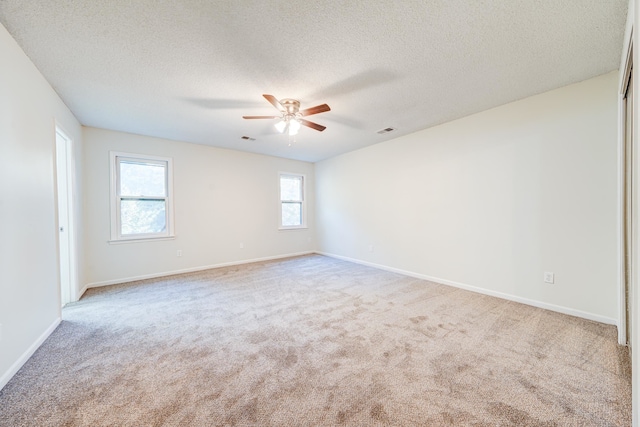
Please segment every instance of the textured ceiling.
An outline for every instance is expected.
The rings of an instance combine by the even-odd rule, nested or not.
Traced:
[[[278,1],[132,0],[89,1],[83,0],[0,0],[0,20],[84,125],[310,161],[315,161],[376,143],[614,70],[619,66],[628,0],[468,0],[344,1],[320,0],[313,2]],[[241,115],[272,115],[278,112],[262,97],[263,93],[300,100],[303,109],[327,102],[332,110],[308,118],[328,127],[323,133],[303,127],[293,143],[273,129],[274,120],[243,120]],[[379,136],[375,131],[392,126],[398,131]],[[245,135],[256,139],[251,142],[240,138]]]

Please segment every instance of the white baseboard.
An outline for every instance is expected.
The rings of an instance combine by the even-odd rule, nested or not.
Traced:
[[[84,294],[87,290],[89,286],[87,285],[85,285],[81,290],[78,295],[78,297],[76,301],[80,300]]]
[[[617,325],[617,319],[539,301],[462,283],[383,265],[335,254],[318,251],[307,251],[303,252],[236,261],[211,265],[131,277],[86,284],[80,293],[81,297],[88,288],[99,287],[125,283],[141,280],[162,277],[230,266],[306,255],[314,253],[363,265],[434,282],[482,294],[491,296],[573,316],[595,321],[606,324]]]
[[[163,277],[212,269],[230,266],[246,264],[292,257],[306,255],[316,253],[315,251],[307,251],[303,252],[287,254],[251,259],[221,263],[212,265],[196,267],[186,269],[176,270],[137,276],[133,277],[121,278],[112,280],[97,282],[86,284],[80,294],[81,296],[88,288],[92,288],[132,282],[142,280]]]
[[[607,317],[566,307],[556,305],[526,298],[487,289],[475,286],[422,274],[361,260],[339,255],[323,252],[315,252],[321,255],[343,260],[384,270],[434,282],[478,293],[524,304],[544,309],[586,319],[617,326],[617,319]]]
[[[0,378],[0,389],[1,391],[11,379],[51,334],[61,322],[61,318],[57,318],[41,335],[4,374]]]

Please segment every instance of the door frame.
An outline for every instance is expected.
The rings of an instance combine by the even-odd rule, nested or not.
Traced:
[[[625,96],[627,92],[630,75],[633,65],[633,29],[627,39],[624,55],[624,66],[619,85],[618,120],[618,194],[618,234],[619,238],[618,253],[618,262],[619,266],[618,275],[619,288],[618,293],[619,306],[618,327],[618,343],[625,346],[629,341],[627,334],[627,298],[626,294],[627,280],[626,270],[627,266],[625,242],[630,239],[632,249],[634,245],[632,237],[627,235],[626,225],[627,217],[626,193],[627,177],[627,145],[632,144],[632,153],[635,152],[633,145],[635,141],[626,141],[626,120],[627,114]],[[630,269],[631,273],[628,277],[630,289],[635,289],[634,277],[635,271],[634,258],[630,257],[631,264]],[[634,205],[636,204],[632,194],[631,206],[633,214],[631,220],[632,225],[636,222],[632,219],[635,213]],[[636,171],[632,170],[632,183]],[[634,255],[632,250],[630,256]],[[632,163],[632,168],[636,167]]]
[[[75,157],[73,153],[74,144],[68,133],[57,121],[55,124],[55,175],[56,183],[55,187],[56,199],[56,225],[58,264],[58,280],[60,292],[60,306],[62,306],[62,284],[60,267],[62,260],[62,255],[60,252],[60,220],[58,212],[59,201],[58,186],[58,170],[59,166],[57,161],[58,143],[58,134],[65,143],[66,179],[67,205],[68,221],[67,228],[69,248],[68,260],[69,264],[69,281],[68,288],[69,302],[73,302],[77,300],[77,292],[78,274],[76,254],[75,211],[75,174],[74,161]]]

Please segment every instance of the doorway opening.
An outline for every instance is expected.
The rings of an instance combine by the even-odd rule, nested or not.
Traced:
[[[72,184],[73,170],[72,141],[60,128],[56,126],[56,167],[57,189],[58,232],[59,260],[59,276],[61,305],[62,307],[75,299],[75,292],[76,286],[75,273],[73,215],[73,188]]]

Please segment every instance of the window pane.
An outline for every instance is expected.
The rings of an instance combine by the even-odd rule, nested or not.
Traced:
[[[302,226],[302,203],[282,203],[282,226]]]
[[[126,235],[150,233],[163,233],[166,229],[166,202],[163,200],[121,200],[121,234]]]
[[[166,185],[165,173],[166,169],[164,165],[150,164],[120,161],[120,194],[124,196],[166,197]]]
[[[285,176],[281,176],[280,181],[281,196],[281,200],[302,200],[302,177]]]

